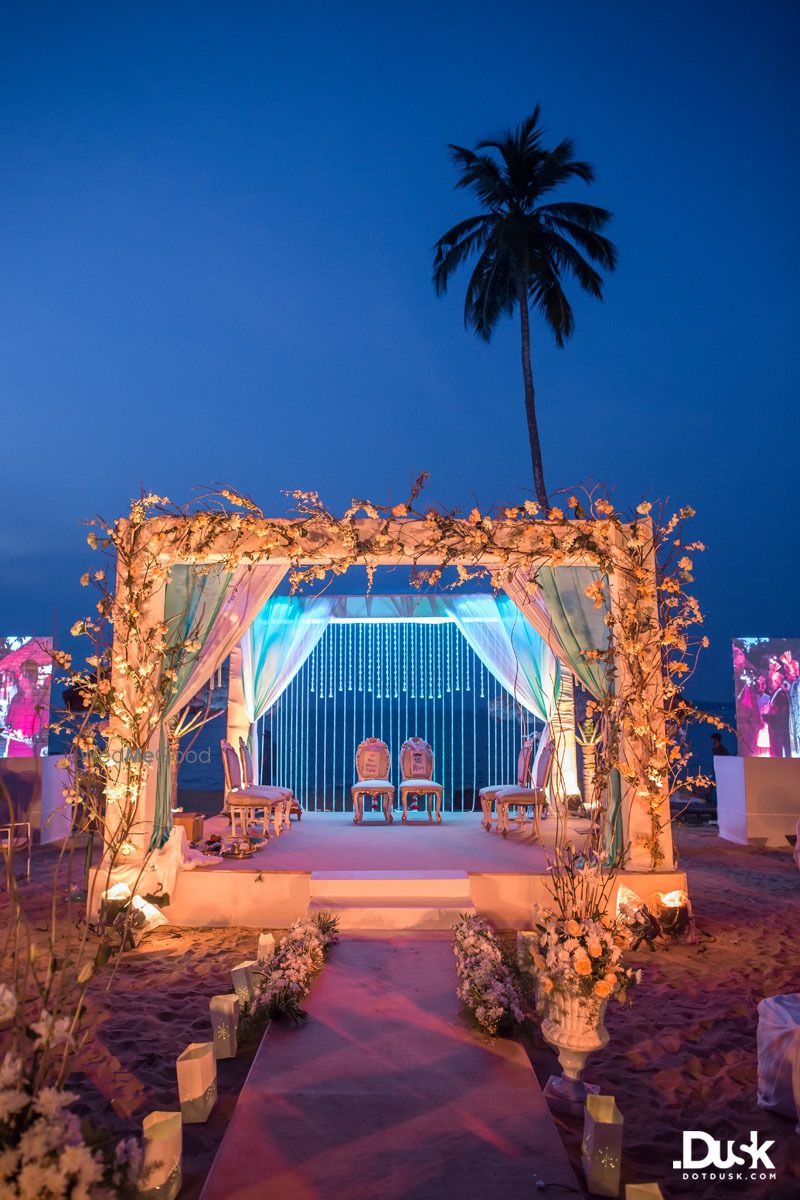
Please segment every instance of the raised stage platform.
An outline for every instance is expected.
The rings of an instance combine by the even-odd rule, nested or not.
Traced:
[[[181,871],[166,915],[173,924],[189,927],[224,927],[285,928],[312,907],[337,912],[343,930],[448,929],[461,911],[477,911],[502,929],[530,928],[534,903],[548,903],[546,853],[528,832],[512,831],[507,839],[481,828],[480,814],[446,814],[441,826],[419,817],[404,825],[397,818],[391,826],[374,816],[357,827],[348,814],[309,814],[248,860],[230,860],[189,871]],[[687,887],[684,873],[676,871],[652,873],[625,873],[624,882],[645,899],[654,892]],[[227,820],[220,815],[205,821],[206,835],[227,830]],[[588,822],[575,820],[568,835],[579,842],[588,830]],[[546,845],[555,838],[555,821],[542,823]]]

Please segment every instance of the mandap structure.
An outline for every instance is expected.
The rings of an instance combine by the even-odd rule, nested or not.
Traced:
[[[228,737],[253,741],[253,725],[307,657],[328,621],[364,618],[371,604],[393,607],[397,620],[433,615],[456,621],[470,644],[478,646],[520,706],[561,730],[559,757],[563,779],[574,778],[574,745],[558,705],[561,677],[577,679],[589,694],[599,736],[596,748],[596,833],[611,864],[635,873],[674,869],[669,799],[683,761],[669,738],[681,682],[695,649],[689,631],[701,618],[695,602],[683,589],[692,568],[685,547],[676,569],[656,571],[660,548],[681,544],[676,532],[688,508],[656,530],[647,503],[625,520],[605,500],[589,500],[590,516],[572,496],[568,515],[558,507],[543,515],[532,501],[494,516],[415,511],[416,487],[408,503],[385,508],[358,501],[341,518],[328,512],[314,493],[294,493],[298,516],[268,519],[251,501],[227,490],[191,510],[172,510],[157,496],[135,502],[129,517],[101,526],[88,542],[114,556],[116,577],[97,605],[101,618],[74,628],[98,641],[95,677],[83,676],[87,707],[100,724],[102,779],[105,796],[105,881],[133,875],[168,840],[172,797],[168,748],[170,722],[230,658]],[[378,567],[409,567],[420,597],[322,597],[298,605],[299,618],[269,626],[269,601],[286,577],[295,596],[357,566],[365,569],[370,583]],[[494,609],[473,590],[477,579],[492,588]],[[76,740],[84,751],[98,735],[85,727]],[[103,622],[111,624],[113,644],[101,649]],[[271,665],[265,673],[253,665],[268,649]]]

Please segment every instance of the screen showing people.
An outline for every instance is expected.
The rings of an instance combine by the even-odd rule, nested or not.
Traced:
[[[740,638],[733,641],[733,657],[736,694],[736,717],[739,752],[743,757],[800,757],[800,639],[772,638]]]
[[[0,758],[27,757],[41,757],[47,750],[52,664],[51,652],[52,639],[0,636]]]

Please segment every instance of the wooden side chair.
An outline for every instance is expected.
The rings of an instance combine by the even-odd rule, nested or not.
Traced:
[[[291,812],[297,812],[299,821],[302,811],[300,804],[294,797],[291,789],[275,785],[258,785],[254,782],[252,755],[244,739],[239,736],[239,755],[242,778],[242,786],[247,789],[255,787],[269,793],[275,793],[276,797],[283,799],[283,809],[280,815],[280,822],[283,828],[289,829]]]
[[[547,792],[553,765],[555,745],[552,736],[541,739],[532,769],[530,786],[501,788],[494,799],[497,812],[497,830],[504,838],[508,837],[511,807],[516,810],[515,820],[524,828],[528,809],[533,808],[533,824],[536,840],[542,842],[539,821],[541,811],[547,804]]]
[[[535,739],[533,735],[528,735],[523,740],[517,761],[516,781],[519,788],[527,788],[530,781],[535,745]],[[479,790],[479,796],[482,812],[482,824],[487,832],[491,831],[496,796],[504,788],[512,786],[508,784],[496,784],[487,786]],[[546,736],[546,729],[542,736]]]
[[[225,784],[225,804],[231,820],[231,836],[237,836],[238,831],[242,836],[247,836],[249,825],[261,826],[264,837],[269,838],[269,821],[272,816],[275,835],[279,835],[282,829],[283,797],[266,794],[267,789],[243,786],[239,757],[234,747],[223,738],[221,744]],[[274,812],[280,804],[280,814]],[[238,823],[241,827],[237,832]]]
[[[387,823],[393,823],[393,808],[395,789],[389,778],[391,762],[388,746],[378,738],[372,737],[359,744],[356,754],[356,767],[357,781],[351,789],[353,804],[353,822],[358,824],[363,822],[365,796],[381,798],[384,818]]]
[[[443,786],[432,779],[434,764],[433,754],[431,746],[421,738],[413,737],[405,742],[401,748],[400,761],[401,772],[400,795],[403,810],[402,821],[408,822],[408,800],[411,795],[427,798],[427,810],[429,823],[433,818],[433,804],[435,800],[437,822],[442,823],[442,806]]]

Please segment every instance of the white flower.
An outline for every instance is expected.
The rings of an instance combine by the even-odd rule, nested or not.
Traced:
[[[75,1176],[78,1183],[86,1187],[99,1181],[102,1176],[102,1169],[87,1146],[82,1143],[66,1146],[61,1153],[59,1159],[59,1167],[64,1176]]]
[[[11,1117],[22,1109],[26,1107],[30,1100],[30,1096],[27,1093],[17,1089],[3,1088],[0,1092],[0,1124],[7,1122]]]
[[[34,1105],[35,1111],[44,1118],[52,1120],[59,1116],[64,1108],[66,1108],[78,1098],[77,1094],[63,1091],[53,1087],[45,1087],[37,1095]]]
[[[56,1018],[43,1009],[39,1020],[31,1024],[30,1028],[36,1035],[36,1047],[56,1047],[64,1043],[73,1044],[73,1040],[69,1031],[70,1022],[68,1018]]]
[[[22,1077],[22,1064],[21,1059],[9,1053],[6,1053],[0,1065],[0,1089],[4,1089],[16,1086],[20,1081]]]
[[[5,984],[0,983],[0,1023],[12,1020],[16,1014],[17,1010],[17,999],[13,990]]]
[[[42,1200],[42,1196],[54,1200],[59,1200],[66,1195],[67,1180],[62,1177],[56,1164],[46,1166],[37,1162],[30,1162],[23,1165],[17,1180],[17,1195],[20,1200]]]

